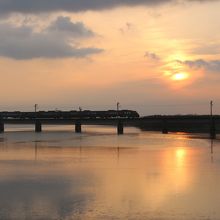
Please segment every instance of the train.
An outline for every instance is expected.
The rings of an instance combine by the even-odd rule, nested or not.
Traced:
[[[5,112],[0,112],[0,118],[3,119],[53,119],[109,119],[120,118],[131,119],[138,118],[140,117],[137,111],[129,110],[120,110],[94,111],[86,110],[80,111],[76,111],[72,110],[74,111],[47,111],[27,112],[23,112],[17,111],[11,112],[3,111]]]

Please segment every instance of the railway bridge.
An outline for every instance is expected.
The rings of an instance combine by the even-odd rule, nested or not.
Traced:
[[[82,131],[82,126],[87,125],[111,125],[116,127],[116,131],[118,135],[120,135],[124,134],[124,127],[127,126],[138,126],[140,121],[139,117],[134,119],[124,118],[119,118],[93,119],[87,118],[89,119],[41,119],[35,118],[37,119],[1,119],[0,122],[0,133],[3,133],[5,130],[5,125],[8,124],[17,124],[32,125],[35,130],[35,132],[42,132],[43,130],[43,125],[73,125],[73,130],[75,125],[75,132],[77,133],[81,133]]]
[[[75,125],[75,133],[82,133],[82,126],[89,125],[110,125],[116,127],[116,131],[118,135],[124,134],[124,126],[130,126],[137,127],[143,130],[152,131],[160,131],[165,134],[169,132],[178,132],[201,133],[209,133],[212,139],[216,138],[216,134],[220,132],[220,115],[215,115],[211,117],[207,115],[165,116],[155,116],[139,117],[136,112],[127,110],[125,110],[120,112],[116,111],[94,112],[45,112],[37,114],[32,112],[30,113],[12,112],[0,113],[0,133],[4,133],[6,124],[32,124],[35,128],[35,132],[42,132],[44,125],[72,125],[74,130]]]

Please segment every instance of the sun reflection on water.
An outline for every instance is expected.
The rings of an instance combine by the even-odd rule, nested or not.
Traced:
[[[197,149],[194,145],[197,142],[200,147],[200,142],[193,138],[190,142],[184,133],[163,135],[147,133],[143,132],[140,136],[131,136],[133,141],[131,143],[129,135],[121,137],[111,135],[99,136],[88,135],[78,139],[78,135],[73,139],[68,138],[54,146],[55,142],[40,141],[28,142],[5,143],[0,143],[0,167],[2,167],[0,178],[1,194],[5,190],[12,189],[16,183],[20,188],[15,187],[10,196],[17,195],[17,201],[23,201],[23,195],[18,193],[21,190],[30,200],[36,197],[35,191],[42,205],[45,200],[50,210],[45,206],[42,210],[36,204],[38,202],[30,202],[28,207],[35,210],[40,215],[50,216],[53,210],[59,210],[58,206],[64,202],[70,209],[64,209],[62,214],[73,217],[71,219],[114,219],[127,219],[129,215],[133,219],[146,219],[150,212],[154,220],[159,216],[163,219],[170,219],[179,220],[179,218],[172,218],[173,214],[178,215],[183,210],[187,213],[194,213],[193,203],[197,203],[197,197],[205,190],[199,185],[195,185],[198,181],[198,174],[206,164],[200,162],[200,158],[195,156]],[[112,146],[109,145],[116,137],[118,145]],[[181,198],[187,198],[192,199],[192,202],[187,203]],[[157,213],[157,210],[162,210],[165,214]],[[27,192],[25,187],[28,182],[29,188]],[[45,191],[42,193],[39,187],[43,187]],[[68,137],[73,137],[70,132]],[[107,140],[103,143],[103,137]],[[58,133],[53,133],[57,137]],[[57,212],[57,217],[61,214]]]

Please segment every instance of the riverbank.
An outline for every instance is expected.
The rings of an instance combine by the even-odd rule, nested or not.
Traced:
[[[157,115],[153,116],[146,116],[141,118],[140,122],[137,126],[143,130],[150,131],[161,131],[166,130],[172,132],[180,132],[199,133],[210,133],[210,131],[213,127],[214,126],[216,133],[220,133],[220,116],[218,115],[211,117],[208,115],[170,115],[168,116]]]

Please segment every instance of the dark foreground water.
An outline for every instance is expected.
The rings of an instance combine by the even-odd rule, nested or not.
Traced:
[[[43,133],[35,134],[30,127],[17,128],[10,126],[5,134],[0,134],[0,219],[4,220],[13,219],[67,220],[72,219],[86,220],[95,219],[105,220],[112,219],[163,220],[220,220],[220,143],[217,139],[214,143],[207,139],[190,138],[185,134],[175,134],[163,135],[159,133],[143,132],[133,128],[126,129],[126,134],[118,137],[114,128],[108,127],[85,127],[86,131],[82,134],[76,134],[72,131],[72,127],[47,127]]]

